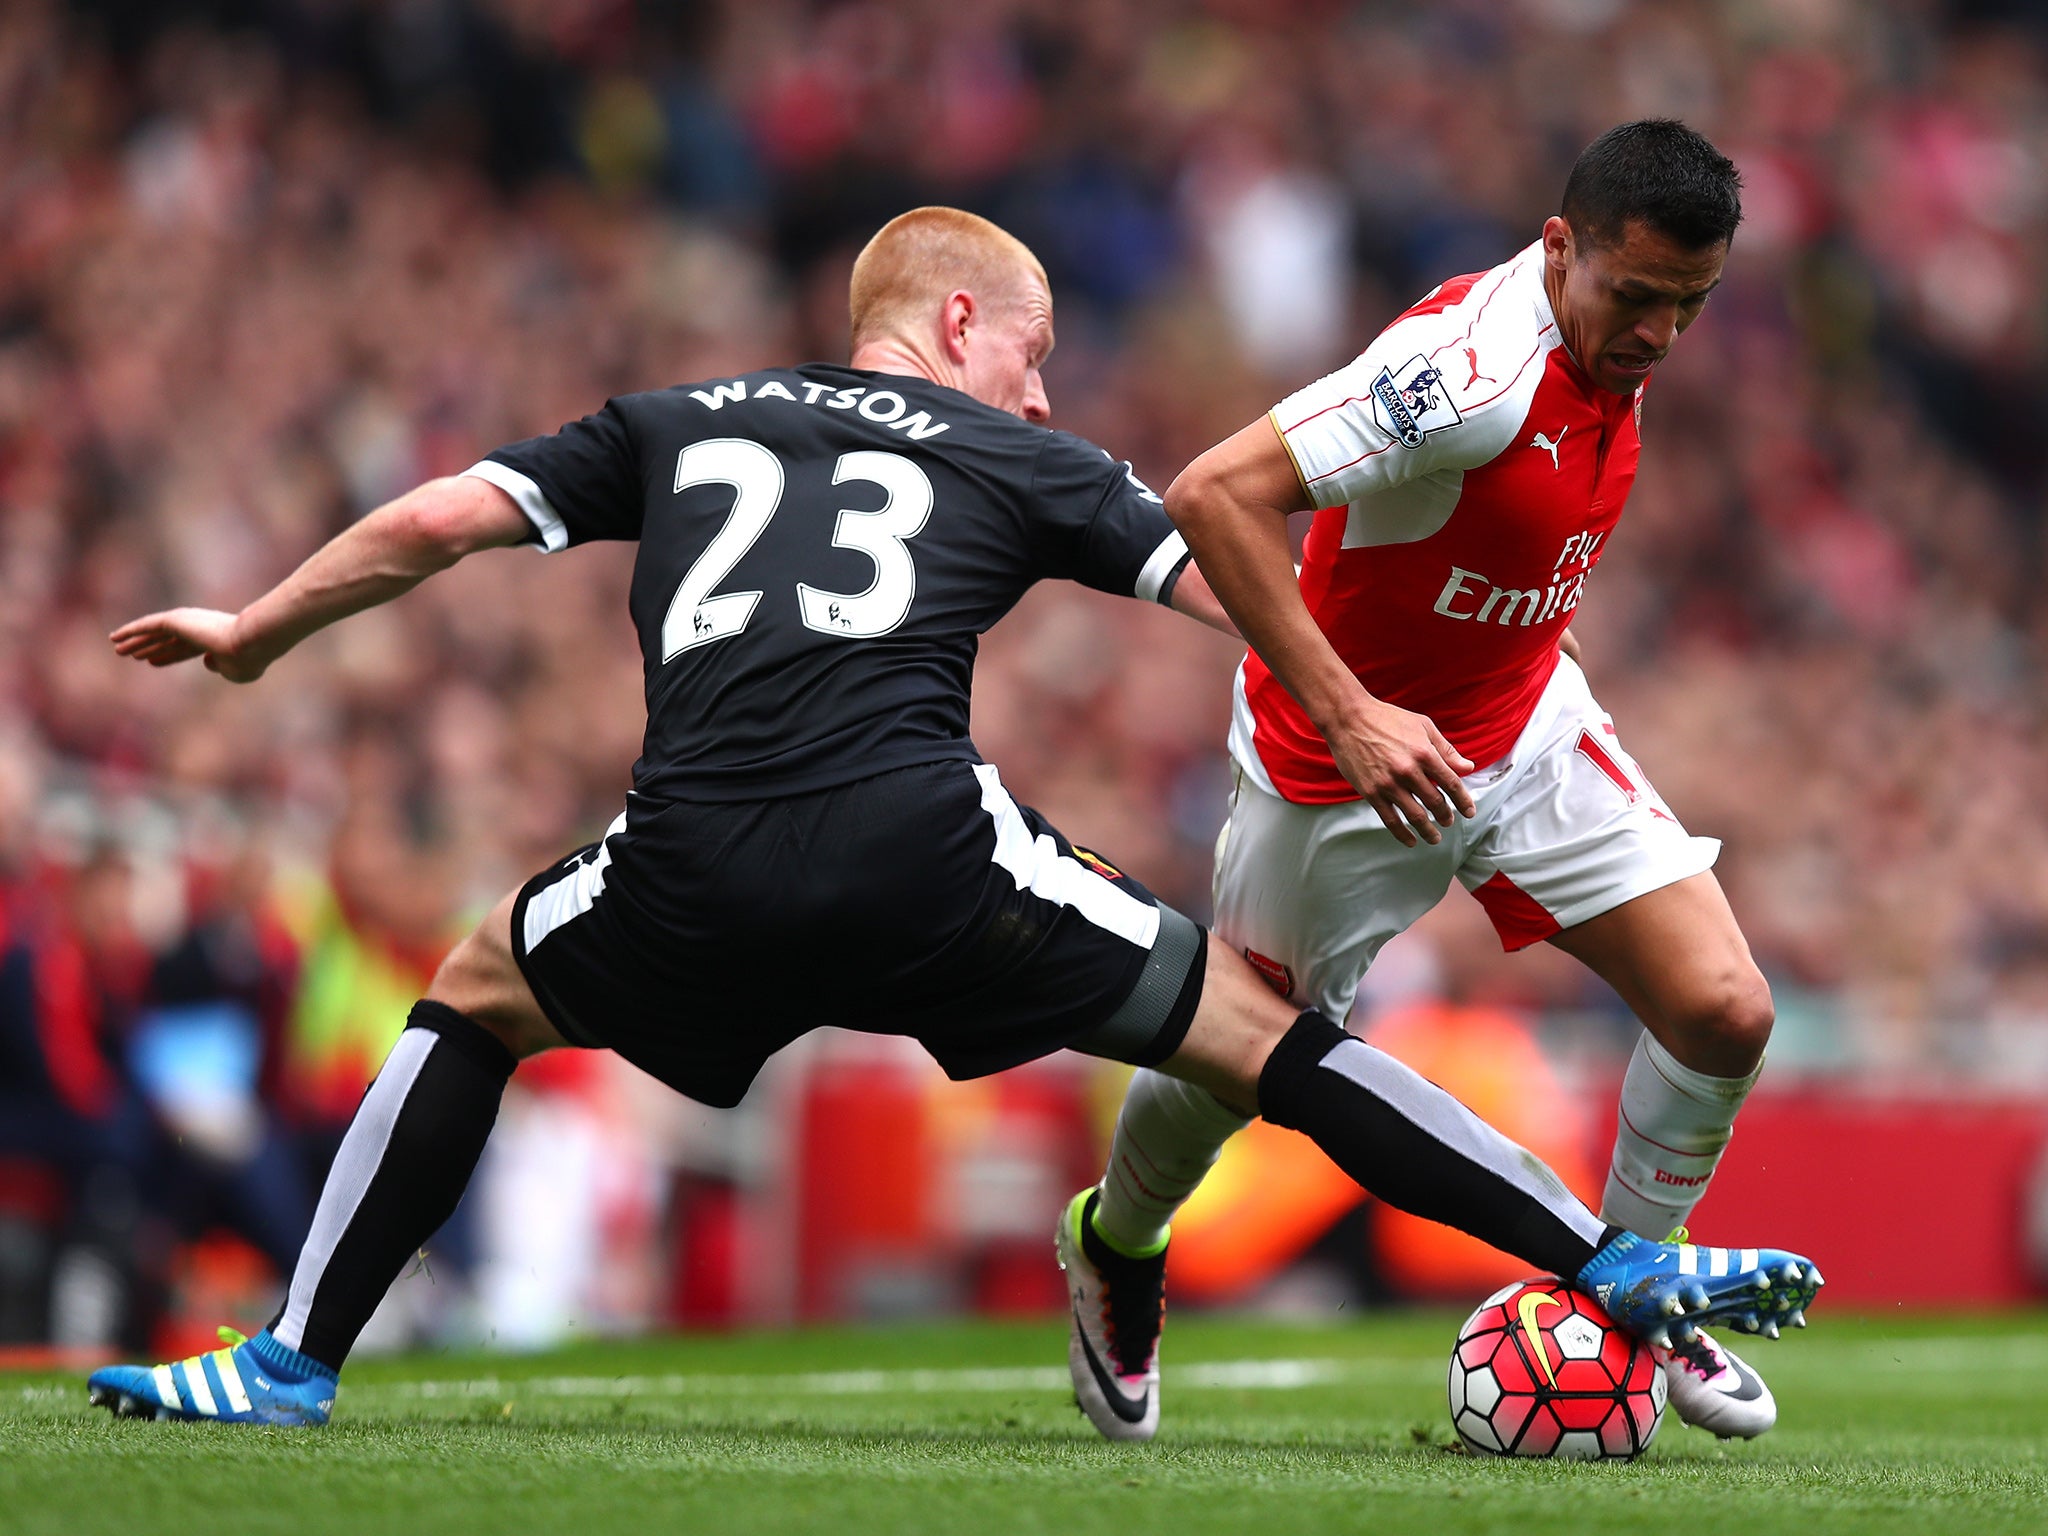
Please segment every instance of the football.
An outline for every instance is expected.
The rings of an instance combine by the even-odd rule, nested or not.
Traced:
[[[1490,1296],[1462,1325],[1448,1365],[1448,1399],[1453,1425],[1468,1448],[1488,1454],[1592,1460],[1634,1458],[1652,1444],[1668,1397],[1664,1372],[1648,1346],[1618,1328],[1594,1300],[1552,1277],[1518,1282]]]

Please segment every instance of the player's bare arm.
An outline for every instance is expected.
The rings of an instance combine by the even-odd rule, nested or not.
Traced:
[[[503,490],[473,477],[433,480],[374,510],[312,555],[279,585],[235,614],[195,607],[178,608],[141,617],[115,630],[110,637],[119,654],[160,667],[203,657],[206,667],[232,682],[249,683],[303,639],[341,618],[399,597],[430,576],[479,550],[516,544],[531,538],[531,525]]]
[[[1227,635],[1241,640],[1243,636],[1197,563],[1190,561],[1175,582],[1168,604],[1171,608]]]
[[[1440,827],[1452,825],[1452,812],[1471,817],[1475,806],[1460,777],[1476,766],[1447,741],[1428,718],[1373,698],[1323,635],[1300,596],[1287,528],[1287,516],[1312,504],[1271,418],[1262,418],[1202,455],[1177,478],[1166,494],[1166,511],[1180,529],[1221,605],[1329,743],[1338,767],[1395,837],[1408,846],[1441,841]]]

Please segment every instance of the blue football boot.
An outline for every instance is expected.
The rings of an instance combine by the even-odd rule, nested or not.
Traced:
[[[1781,1325],[1804,1327],[1804,1312],[1824,1282],[1817,1267],[1802,1257],[1781,1250],[1708,1247],[1685,1242],[1658,1243],[1624,1231],[1597,1252],[1578,1273],[1575,1283],[1599,1302],[1622,1328],[1662,1349],[1681,1348],[1692,1344],[1699,1324],[1715,1322],[1742,1332],[1777,1338]]]
[[[150,1367],[123,1365],[101,1368],[88,1378],[88,1401],[94,1407],[107,1407],[118,1417],[214,1421],[244,1424],[316,1426],[327,1424],[337,1391],[337,1378],[327,1367],[279,1343],[266,1329],[251,1339],[224,1327],[220,1329],[224,1348],[177,1362]]]

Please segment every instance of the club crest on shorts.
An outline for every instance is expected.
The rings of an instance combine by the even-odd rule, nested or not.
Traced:
[[[1290,967],[1246,947],[1243,952],[1248,961],[1270,988],[1284,998],[1293,992],[1294,978]]]
[[[1372,406],[1376,423],[1410,450],[1420,446],[1428,434],[1458,425],[1462,418],[1451,399],[1441,371],[1419,354],[1397,369],[1383,368],[1371,385]]]
[[[1074,857],[1096,873],[1109,880],[1122,880],[1124,873],[1090,850],[1076,846],[1073,850]]]

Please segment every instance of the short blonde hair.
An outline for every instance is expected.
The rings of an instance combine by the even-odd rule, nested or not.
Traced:
[[[935,206],[913,209],[889,221],[868,243],[855,261],[848,295],[852,346],[917,326],[954,291],[967,290],[987,305],[1022,298],[1022,275],[1031,275],[1050,292],[1044,269],[1027,246],[991,221],[956,208]]]

